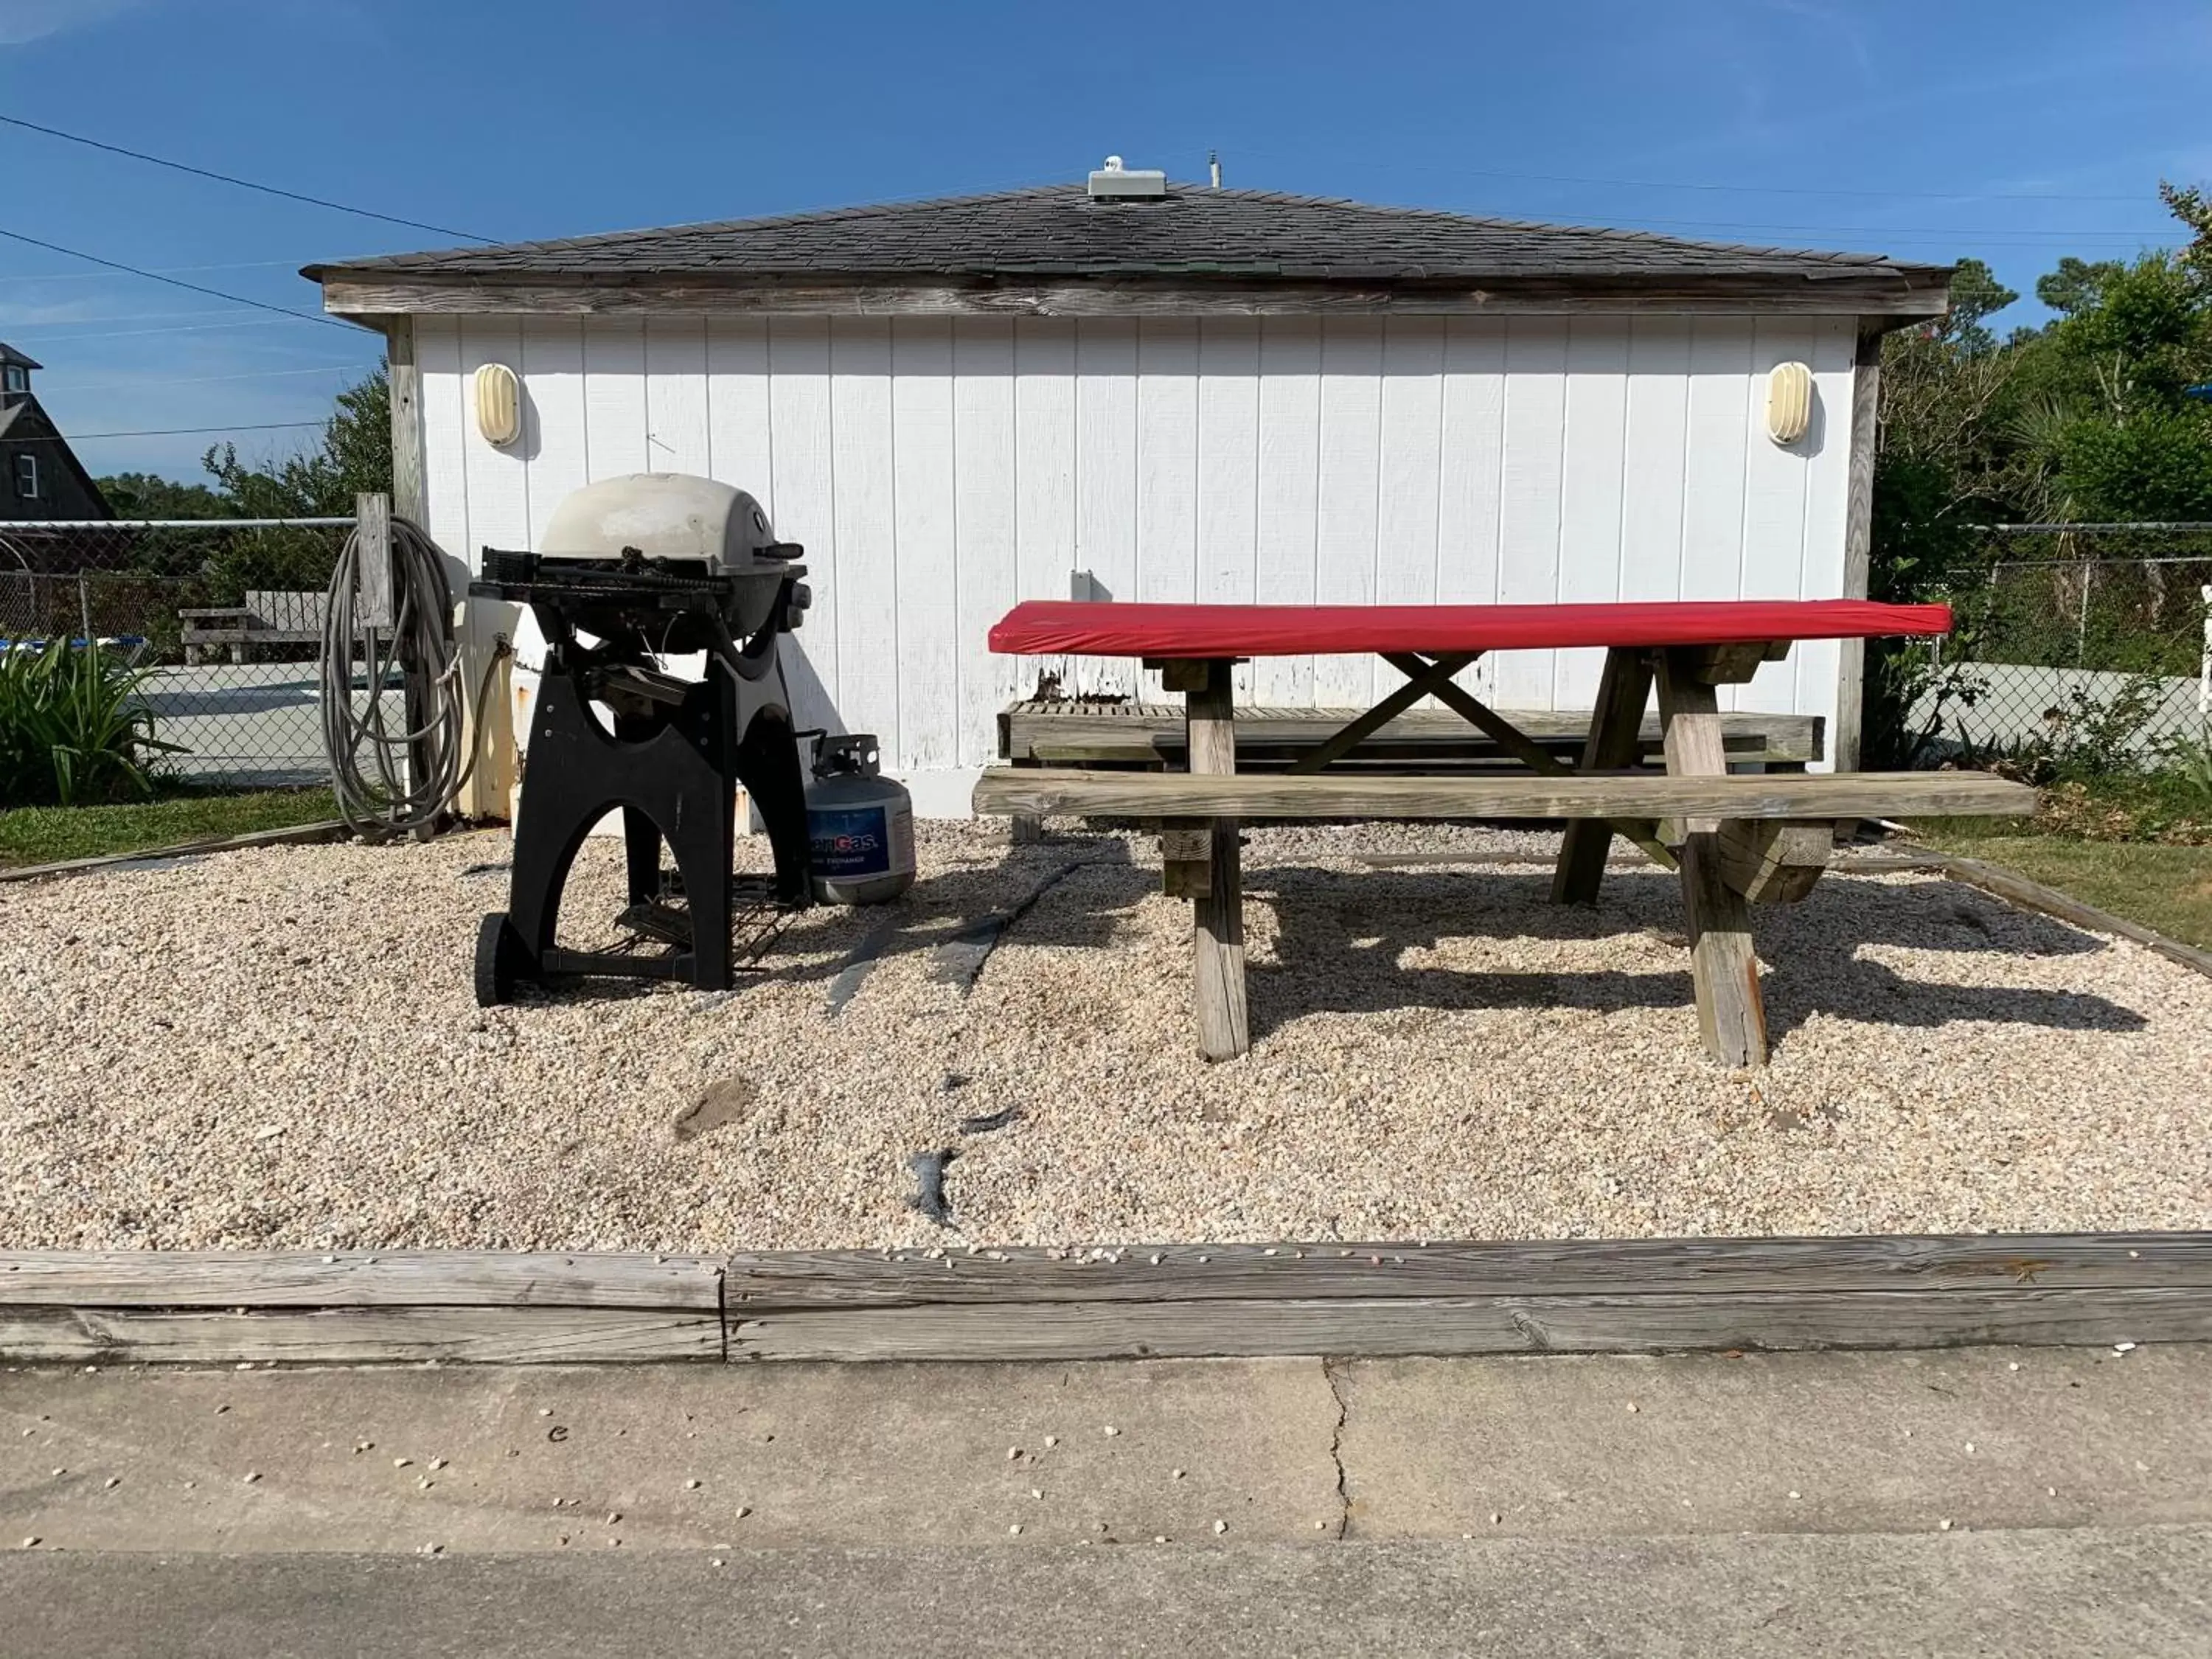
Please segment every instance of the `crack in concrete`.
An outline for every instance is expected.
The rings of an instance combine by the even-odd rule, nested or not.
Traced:
[[[1349,1415],[1348,1403],[1341,1389],[1334,1358],[1324,1356],[1321,1361],[1322,1374],[1338,1412],[1332,1429],[1329,1455],[1334,1468],[1338,1513],[1334,1538],[1342,1541],[1348,1530],[1350,1510],[1346,1472],[1342,1455],[1342,1442]]]

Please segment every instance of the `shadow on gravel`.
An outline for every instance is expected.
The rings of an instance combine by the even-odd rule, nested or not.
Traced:
[[[1595,907],[1552,905],[1549,871],[1394,868],[1345,871],[1302,864],[1248,867],[1247,895],[1273,907],[1278,933],[1274,961],[1250,963],[1248,989],[1255,1036],[1312,1012],[1562,1007],[1595,1012],[1693,1006],[1678,884],[1671,873],[1650,870],[1613,871]],[[2142,1030],[2145,1016],[2093,994],[1917,981],[1862,953],[1869,945],[2027,957],[2090,954],[2107,948],[2098,937],[1951,883],[1885,884],[1829,878],[1799,905],[1753,908],[1771,1037],[1778,1042],[1817,1013],[1875,1024],[1934,1029],[1961,1020],[2107,1032]],[[893,905],[849,909],[823,906],[799,915],[731,994],[769,980],[823,984],[834,1018],[880,963],[921,951],[941,982],[971,988],[1000,943],[1079,949],[1109,949],[1119,918],[1158,890],[1158,872],[1133,862],[1127,842],[1103,836],[1009,848],[999,863],[955,869],[921,880]],[[1403,954],[1458,939],[1543,945],[1613,941],[1640,933],[1650,943],[1650,967],[1553,971],[1400,966]],[[594,981],[552,992],[546,1000],[656,995],[661,988],[638,981]]]
[[[1247,891],[1272,897],[1278,929],[1275,963],[1250,965],[1249,1000],[1255,1035],[1309,1012],[1498,1007],[1572,1008],[1597,1012],[1694,1006],[1677,884],[1665,872],[1615,873],[1596,907],[1559,907],[1548,902],[1549,873],[1408,871],[1347,872],[1288,865],[1249,872]],[[1859,952],[1868,945],[2026,957],[2086,954],[2106,948],[2104,941],[2059,922],[2021,913],[1956,885],[1899,887],[1826,880],[1801,905],[1753,908],[1771,1036],[1778,1041],[1817,1012],[1875,1024],[1932,1029],[1965,1020],[2075,1030],[2135,1031],[2148,1024],[2143,1015],[2094,994],[1917,981]],[[1680,966],[1547,972],[1398,966],[1401,955],[1454,939],[1595,943],[1639,933]]]

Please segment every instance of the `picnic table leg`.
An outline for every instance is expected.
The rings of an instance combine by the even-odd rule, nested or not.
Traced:
[[[1700,1031],[1710,1052],[1724,1064],[1735,1066],[1764,1066],[1767,1057],[1766,1035],[1747,902],[1723,880],[1717,820],[1686,820],[1680,866]],[[1658,672],[1659,702],[1667,767],[1670,775],[1723,775],[1727,769],[1715,687],[1693,678],[1686,652],[1672,649],[1662,655]]]
[[[1194,898],[1194,1001],[1201,1054],[1209,1060],[1228,1060],[1246,1053],[1250,1047],[1242,923],[1241,860],[1237,820],[1220,817],[1211,821],[1206,889]],[[1176,665],[1186,700],[1188,768],[1192,773],[1233,774],[1236,769],[1231,665],[1227,659]]]
[[[1639,759],[1641,724],[1653,679],[1650,654],[1644,649],[1616,647],[1608,651],[1579,769],[1588,772],[1630,767]],[[1608,822],[1577,819],[1568,823],[1554,877],[1552,901],[1559,903],[1594,903],[1597,898],[1614,829]]]

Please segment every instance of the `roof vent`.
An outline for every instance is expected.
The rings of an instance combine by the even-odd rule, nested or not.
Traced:
[[[1160,198],[1165,195],[1165,176],[1163,170],[1127,170],[1120,155],[1108,155],[1103,168],[1089,173],[1088,193],[1091,198]]]

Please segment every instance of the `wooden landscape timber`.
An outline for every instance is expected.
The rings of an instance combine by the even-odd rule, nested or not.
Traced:
[[[1932,1347],[1982,1344],[2076,1344],[2137,1340],[2145,1328],[2161,1328],[2175,1340],[2212,1337],[2212,1287],[2109,1291],[2012,1289],[1944,1292],[1870,1291],[1840,1297],[1784,1292],[1632,1296],[1445,1297],[1383,1300],[1027,1304],[1017,1310],[956,1304],[900,1309],[774,1313],[733,1322],[729,1334],[731,1359],[945,1361],[985,1357],[1002,1361],[1274,1356],[1320,1353],[1356,1357]]]
[[[1484,1297],[1735,1293],[1944,1292],[2009,1285],[2089,1291],[2212,1286],[2212,1231],[2060,1234],[1735,1236],[1661,1239],[1133,1244],[1091,1250],[1013,1248],[932,1256],[922,1249],[736,1252],[723,1259],[726,1302],[733,1322],[760,1312],[976,1304],[1007,1308],[1027,1303],[1425,1299]]]
[[[607,1363],[678,1359],[714,1360],[723,1357],[720,1261],[713,1258],[448,1251],[356,1253],[118,1251],[0,1253],[0,1355],[27,1361],[170,1363],[319,1362]]]
[[[333,1308],[279,1313],[53,1308],[0,1310],[0,1353],[21,1361],[210,1364],[240,1363],[356,1364],[447,1362],[521,1364],[591,1364],[721,1359],[725,1349],[719,1311],[677,1312],[607,1309],[525,1308],[393,1307]]]
[[[721,1258],[574,1253],[551,1254],[439,1250],[331,1254],[299,1251],[0,1251],[0,1304],[183,1308],[472,1307],[656,1308],[713,1310],[720,1307]]]
[[[355,832],[340,820],[324,820],[297,825],[205,838],[157,848],[103,854],[38,865],[0,868],[0,884],[94,872],[115,866],[176,859],[195,858],[223,852],[283,845],[321,844],[343,840]]]
[[[2212,1231],[2084,1234],[1141,1245],[1099,1249],[759,1251],[696,1257],[475,1253],[20,1252],[0,1255],[0,1357],[15,1363],[565,1363],[688,1360],[1012,1360],[1163,1357],[1514,1353],[1924,1347],[1985,1342],[2069,1344],[2212,1340]]]

